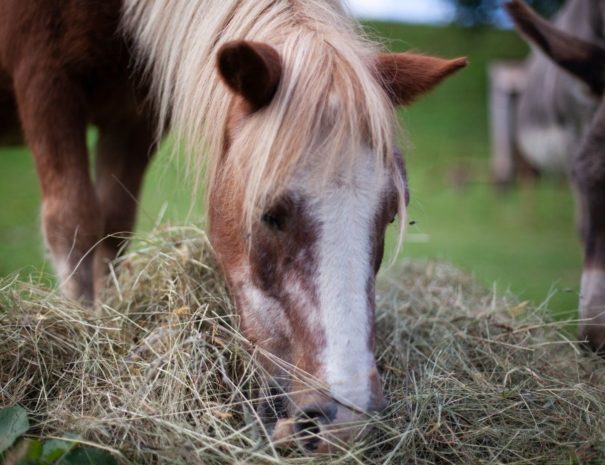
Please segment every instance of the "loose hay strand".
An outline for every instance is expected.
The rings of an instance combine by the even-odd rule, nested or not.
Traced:
[[[245,338],[236,330],[235,312],[224,283],[215,266],[205,233],[194,227],[167,227],[138,242],[121,260],[104,304],[93,311],[63,300],[57,293],[7,277],[0,285],[0,406],[19,403],[27,408],[37,424],[36,434],[53,438],[71,430],[79,433],[90,443],[121,452],[120,462],[130,464],[324,463],[403,464],[462,463],[598,463],[605,455],[605,362],[582,354],[563,331],[563,324],[544,320],[543,315],[511,299],[495,296],[449,265],[430,263],[407,263],[383,276],[378,287],[376,353],[390,407],[386,415],[367,418],[371,433],[365,440],[331,458],[306,457],[295,451],[280,452],[270,443],[255,411],[255,389],[263,383],[263,370]],[[312,389],[317,382],[300,373]]]

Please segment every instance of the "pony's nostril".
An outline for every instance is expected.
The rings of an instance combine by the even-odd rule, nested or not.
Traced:
[[[321,421],[320,416],[302,416],[294,423],[295,432],[300,435],[305,436],[316,436],[320,433],[321,429]]]
[[[335,404],[324,404],[326,405],[316,406],[302,410],[298,416],[294,424],[294,431],[306,449],[314,449],[319,442],[319,436],[322,426],[330,423],[335,419],[337,408]]]

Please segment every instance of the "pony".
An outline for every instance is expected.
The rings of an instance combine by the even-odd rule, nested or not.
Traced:
[[[394,107],[409,104],[467,63],[465,58],[449,60],[412,53],[385,54],[361,32],[338,0],[176,0],[167,2],[140,0],[1,0],[0,5],[0,64],[3,101],[7,99],[32,151],[42,191],[42,223],[45,239],[65,295],[91,303],[102,288],[106,271],[132,229],[136,210],[136,199],[146,167],[162,135],[169,127],[188,156],[189,173],[206,187],[210,242],[235,300],[239,325],[253,346],[263,350],[262,360],[272,381],[289,395],[266,421],[272,431],[278,419],[291,418],[288,434],[305,435],[305,448],[329,452],[335,442],[310,437],[314,431],[325,430],[344,445],[359,433],[354,422],[385,406],[374,354],[375,277],[382,262],[385,230],[398,214],[405,225],[407,186],[403,161],[395,145],[396,123]],[[90,175],[84,134],[89,123],[99,126],[95,179]],[[322,389],[307,390],[291,370],[307,373],[321,384]]]
[[[568,172],[577,201],[578,226],[584,246],[584,261],[580,300],[580,338],[594,350],[603,354],[605,347],[605,111],[605,1],[569,0],[554,25],[541,18],[521,0],[515,0],[505,5],[523,37],[543,51],[543,55],[535,55],[530,62],[527,86],[520,103],[517,132],[523,150],[537,165],[548,164]]]

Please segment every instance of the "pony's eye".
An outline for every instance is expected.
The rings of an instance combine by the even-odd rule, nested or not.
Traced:
[[[274,214],[270,213],[266,213],[262,215],[261,219],[264,224],[271,229],[276,230],[282,230],[283,228],[283,219]]]
[[[391,223],[391,224],[395,222],[397,218],[397,215],[394,215],[390,221],[389,223]]]

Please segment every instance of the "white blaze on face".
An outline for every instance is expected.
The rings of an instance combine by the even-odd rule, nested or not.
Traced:
[[[325,347],[320,357],[326,382],[330,388],[332,396],[338,401],[364,411],[369,405],[372,395],[370,374],[375,368],[375,358],[369,346],[371,325],[368,295],[368,284],[374,272],[372,247],[376,217],[386,190],[386,180],[376,175],[374,153],[360,157],[353,176],[353,182],[342,184],[335,183],[327,188],[313,205],[311,213],[320,225],[317,246],[318,275],[316,279],[319,301],[319,319],[325,335]]]

